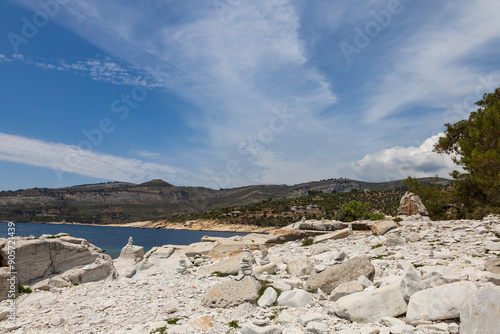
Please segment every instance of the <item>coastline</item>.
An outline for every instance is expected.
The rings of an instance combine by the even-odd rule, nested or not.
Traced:
[[[99,226],[106,226],[130,228],[143,228],[156,229],[179,230],[201,231],[222,232],[258,233],[268,233],[281,227],[275,226],[263,227],[255,225],[229,224],[222,223],[218,221],[208,220],[195,220],[179,223],[169,223],[162,221],[142,221],[119,224],[94,224],[71,222],[46,222],[45,224],[76,225]],[[31,222],[34,223],[41,223],[39,222]]]

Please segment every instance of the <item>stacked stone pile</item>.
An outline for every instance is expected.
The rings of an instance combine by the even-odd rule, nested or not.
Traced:
[[[210,238],[186,247],[168,245],[142,255],[140,247],[128,245],[121,258],[114,261],[120,274],[117,278],[67,287],[52,287],[46,291],[38,290],[18,298],[18,322],[15,327],[3,320],[0,324],[2,332],[23,333],[205,333],[330,333],[355,334],[500,333],[500,218],[492,216],[481,220],[433,221],[423,215],[405,216],[399,224],[390,219],[375,223],[355,222],[350,228],[335,221],[306,221],[289,226],[284,233],[316,231],[322,233],[305,235],[311,242],[298,239],[276,244],[266,242],[276,240],[277,233],[267,236],[257,234],[227,239]],[[361,230],[356,226],[369,226],[369,231]],[[4,319],[6,313],[0,309],[0,318]],[[308,223],[308,229],[298,229]]]

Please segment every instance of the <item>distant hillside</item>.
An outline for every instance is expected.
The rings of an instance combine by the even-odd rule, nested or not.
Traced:
[[[290,186],[284,185],[257,185],[237,188],[216,190],[202,187],[178,187],[161,180],[153,180],[140,184],[117,182],[59,188],[38,188],[0,192],[0,220],[7,221],[39,222],[60,221],[87,223],[120,223],[169,217],[175,215],[233,207],[260,202],[271,199],[296,198],[307,195],[312,191],[327,193],[335,192],[339,193],[348,192],[352,190],[365,191],[398,190],[403,188],[403,180],[378,183],[373,183],[344,179],[329,179]],[[439,184],[448,184],[450,180],[440,179]],[[418,179],[424,184],[429,183],[429,178]]]

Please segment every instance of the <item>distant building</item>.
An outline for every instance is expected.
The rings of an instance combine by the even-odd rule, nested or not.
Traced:
[[[322,211],[322,209],[320,206],[316,205],[308,205],[307,207],[299,206],[292,206],[290,209],[291,212],[294,213],[310,211]]]
[[[292,206],[290,210],[293,212],[291,213],[301,212],[306,211],[306,208],[302,206]]]
[[[228,215],[232,217],[238,217],[242,214],[241,213],[240,211],[232,211],[234,212],[230,212]]]

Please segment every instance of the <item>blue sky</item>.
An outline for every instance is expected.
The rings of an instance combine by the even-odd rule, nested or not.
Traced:
[[[446,178],[454,166],[449,158],[432,153],[432,146],[444,129],[443,124],[466,118],[482,94],[500,86],[500,2],[493,0],[414,1],[406,0],[338,1],[272,0],[260,1],[226,0],[182,1],[19,0],[0,2],[0,97],[0,190],[34,187],[54,187],[111,181],[143,182],[157,177],[176,185],[194,185],[222,188],[262,183],[291,184],[340,176],[375,182],[437,174]]]

